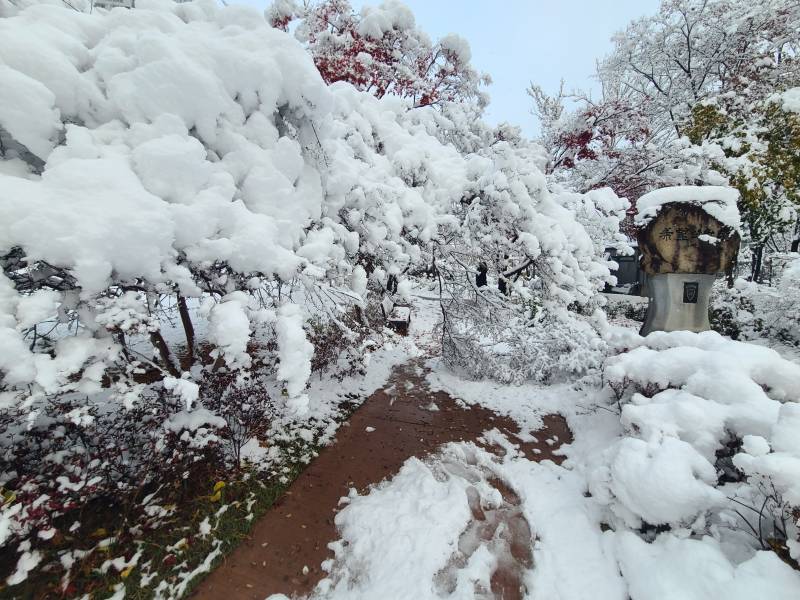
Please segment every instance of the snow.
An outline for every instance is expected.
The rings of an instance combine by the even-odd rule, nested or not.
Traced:
[[[497,413],[511,417],[521,428],[523,433],[534,431],[542,427],[542,417],[551,412],[557,412],[559,404],[566,398],[575,399],[575,393],[564,385],[543,386],[534,384],[514,385],[506,385],[487,380],[468,381],[451,372],[440,360],[435,359],[428,362],[427,366],[431,369],[425,378],[432,391],[444,391],[467,405],[479,405],[489,408]]]
[[[286,388],[289,398],[289,405],[296,414],[304,414],[308,408],[308,398],[303,392],[311,372],[311,360],[314,350],[313,346],[308,342],[303,328],[304,318],[302,311],[296,304],[286,304],[279,309],[276,327],[279,359],[280,363],[277,374],[278,378],[286,383]]]
[[[172,377],[166,377],[163,382],[165,389],[173,391],[177,395],[181,397],[185,404],[187,411],[191,411],[199,396],[199,386],[195,383],[186,379],[180,379]]]
[[[209,326],[208,333],[208,340],[215,345],[214,356],[221,356],[230,368],[235,369],[249,366],[251,361],[247,348],[251,333],[251,324],[247,309],[251,298],[243,292],[235,292],[224,297],[219,303],[213,304],[208,311]]]
[[[634,438],[624,438],[608,450],[604,459],[609,465],[594,472],[590,488],[594,497],[611,505],[613,510],[632,528],[638,527],[643,521],[652,525],[668,524],[678,526],[694,520],[697,514],[723,504],[726,495],[710,486],[716,482],[716,472],[713,466],[688,443],[673,437],[666,437],[658,442],[648,442]]]
[[[156,597],[161,598],[179,598],[183,597],[190,585],[197,575],[204,573],[210,572],[214,563],[223,553],[223,543],[219,540],[213,541],[213,549],[206,555],[201,563],[192,570],[178,573],[176,577],[172,579],[170,584],[166,580],[162,580],[156,590]]]
[[[361,265],[357,265],[353,270],[351,278],[351,290],[363,298],[366,295],[368,280],[366,272]]]
[[[0,200],[0,208],[5,216],[0,227],[0,237],[3,247],[24,246],[31,260],[44,259],[56,264],[69,265],[87,293],[105,289],[113,270],[123,277],[133,277],[138,274],[148,277],[161,278],[163,254],[168,254],[174,234],[170,219],[157,199],[146,192],[123,160],[110,159],[72,159],[47,170],[38,182],[0,175],[0,185],[6,192]],[[112,194],[116,201],[111,205],[104,199]],[[93,214],[92,220],[83,217],[87,214]],[[115,243],[109,246],[109,239],[114,239]]]
[[[468,63],[471,59],[471,50],[468,41],[459,35],[453,33],[446,35],[440,39],[440,44],[443,50],[453,53],[457,58],[457,62],[464,64]]]
[[[273,23],[276,22],[291,18],[298,13],[299,9],[298,6],[294,0],[274,0],[265,11],[265,16],[269,22]]]
[[[700,234],[699,236],[698,234],[698,239],[703,242],[710,243],[708,244],[714,245],[718,244],[720,240],[717,237],[706,234]]]
[[[274,242],[298,243],[300,230],[283,221],[281,234],[273,218],[261,213],[246,217],[250,210],[263,213],[258,206],[249,206],[248,183],[244,181],[245,203],[231,202],[238,174],[252,171],[251,178],[274,164],[274,175],[285,180],[286,198],[299,195],[294,222],[302,227],[308,214],[320,214],[312,199],[315,183],[289,159],[299,156],[299,148],[287,152],[284,143],[273,158],[271,147],[277,139],[273,124],[256,114],[247,119],[259,96],[264,104],[281,100],[278,90],[283,88],[292,105],[309,101],[324,107],[324,89],[304,50],[267,26],[223,31],[199,16],[185,23],[162,8],[89,15],[35,6],[18,17],[3,20],[4,39],[30,29],[42,34],[35,46],[21,40],[15,56],[3,68],[3,93],[23,94],[4,99],[1,120],[12,135],[50,163],[41,181],[25,182],[3,177],[6,202],[2,246],[24,245],[31,257],[75,268],[84,287],[93,290],[104,287],[112,270],[124,277],[143,276],[158,280],[181,272],[170,266],[176,247],[198,259],[212,259],[221,251],[234,255],[244,269],[290,273],[298,263]],[[68,125],[66,145],[51,154],[59,111],[88,126]],[[276,51],[254,62],[247,48],[257,42]],[[41,234],[31,240],[22,224],[35,213]],[[202,142],[215,144],[217,151],[228,155],[223,163],[212,163]],[[83,74],[63,61],[88,62]],[[264,80],[279,82],[283,87],[263,88]],[[137,30],[148,33],[140,41],[132,37]],[[73,231],[71,236],[56,235],[56,229]],[[94,37],[92,55],[84,46]],[[12,202],[10,197],[27,198],[27,202]],[[182,285],[192,287],[184,273]],[[199,138],[188,134],[195,127]],[[49,23],[59,23],[58,33]]]
[[[479,493],[483,503],[493,504],[493,489],[484,482],[471,485],[472,475],[448,468],[446,463],[427,463],[411,457],[391,481],[375,488],[367,496],[358,496],[353,490],[346,500],[348,504],[335,518],[343,539],[330,545],[337,557],[326,567],[332,572],[330,577],[318,585],[319,597],[355,600],[361,598],[427,598],[436,596],[435,577],[457,548],[459,535],[470,521],[468,490],[472,489]],[[474,588],[461,585],[454,597],[471,599]],[[457,457],[466,450],[451,445],[445,451],[445,457]],[[472,568],[488,582],[489,571],[476,565]],[[480,473],[474,467],[472,473]]]
[[[609,600],[627,600],[625,583],[619,573],[611,542],[612,534],[599,531],[600,515],[590,499],[585,497],[584,484],[580,476],[549,463],[538,464],[516,458],[507,458],[500,471],[521,496],[525,515],[536,537],[534,548],[534,568],[527,587],[543,597],[559,600],[578,600],[586,598],[601,598]]]
[[[770,99],[774,102],[780,103],[783,110],[787,112],[800,113],[800,87],[793,87],[781,93],[773,95]]]
[[[666,600],[676,598],[683,600],[704,600],[714,598],[749,600],[753,598],[765,598],[785,600],[796,598],[800,583],[800,573],[787,568],[774,553],[762,551],[738,565],[731,564],[716,541],[706,538],[700,540],[661,536],[649,544],[632,533],[627,532],[616,536],[616,547],[622,572],[628,584],[631,597],[637,600]]]
[[[406,322],[410,320],[411,311],[409,307],[401,306],[394,306],[389,315],[388,319],[389,321]]]
[[[42,556],[40,552],[36,550],[32,551],[23,551],[18,560],[16,565],[16,569],[6,580],[6,585],[17,585],[26,579],[28,572],[32,570],[38,565],[42,558]]]
[[[635,217],[635,223],[641,227],[646,226],[658,213],[663,205],[673,203],[685,203],[697,206],[726,226],[741,234],[741,221],[737,205],[739,198],[739,192],[735,188],[720,186],[675,186],[654,190],[640,197],[636,203],[637,213]]]
[[[734,464],[746,474],[770,478],[777,488],[782,490],[783,498],[792,505],[800,504],[800,445],[797,434],[800,423],[800,404],[792,402],[781,406],[778,416],[769,433],[769,440],[754,436],[746,438],[741,453],[734,456]]]
[[[180,432],[184,430],[194,431],[207,426],[216,427],[226,427],[225,420],[204,408],[196,408],[195,410],[189,411],[182,411],[173,415],[165,424],[165,428],[173,432]]]
[[[357,31],[363,36],[374,39],[380,39],[386,32],[394,30],[412,29],[415,25],[415,20],[412,11],[404,4],[396,0],[387,0],[378,6],[364,6],[362,10],[362,18]]]
[[[5,65],[0,64],[0,127],[5,129],[31,152],[41,158],[46,157],[54,147],[62,127],[59,111],[55,107],[55,95],[41,83]]]
[[[580,478],[550,463],[530,463],[511,450],[510,442],[495,432],[492,439],[510,451],[501,459],[470,443],[448,444],[426,462],[411,457],[393,478],[373,488],[365,497],[352,492],[335,520],[343,538],[331,545],[337,557],[325,565],[331,574],[319,584],[313,597],[321,599],[390,597],[395,598],[426,598],[449,593],[448,597],[470,599],[490,588],[491,573],[504,558],[497,540],[470,537],[471,507],[480,506],[484,514],[500,507],[505,501],[493,482],[498,480],[511,487],[521,496],[522,512],[534,535],[533,570],[524,569],[523,580],[529,592],[549,598],[568,600],[595,597],[612,600],[627,599],[625,583],[619,574],[610,532],[604,535],[597,530],[598,511],[592,508],[592,501],[584,496]],[[501,522],[498,531],[501,536],[508,524]]]
[[[406,279],[399,282],[397,290],[397,294],[400,299],[407,302],[411,299],[412,284],[410,280]]]
[[[57,314],[60,297],[58,293],[52,290],[39,290],[29,295],[19,298],[16,308],[17,323],[17,327],[24,329],[51,318]]]
[[[245,460],[254,465],[263,465],[265,461],[270,455],[270,449],[261,445],[260,441],[254,437],[246,443],[240,450],[241,457],[243,461]]]

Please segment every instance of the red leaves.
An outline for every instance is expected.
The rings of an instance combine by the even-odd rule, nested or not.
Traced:
[[[280,29],[284,31],[288,31],[288,26],[292,19],[292,16],[282,15],[284,16],[277,17],[270,20],[270,24],[273,28]]]
[[[169,553],[171,554],[166,555],[163,560],[162,563],[163,565],[169,567],[174,566],[177,562],[177,558],[175,554]]]
[[[396,24],[389,28],[384,28],[379,38],[371,30],[369,36],[361,31],[363,16],[355,12],[347,0],[326,0],[307,9],[298,28],[306,40],[316,66],[326,83],[344,81],[363,91],[367,91],[380,98],[389,94],[411,99],[416,106],[424,106],[446,101],[482,99],[482,94],[478,89],[482,78],[451,50],[442,47],[440,43],[431,46],[426,35],[411,23]],[[276,26],[285,29],[289,24],[276,19]]]

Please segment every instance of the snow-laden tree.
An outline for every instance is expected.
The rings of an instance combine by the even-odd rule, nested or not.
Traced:
[[[442,304],[441,340],[444,357],[447,363],[472,377],[489,377],[505,381],[548,380],[568,374],[583,373],[598,364],[602,343],[597,333],[604,320],[595,311],[602,302],[596,294],[604,285],[615,281],[609,270],[614,266],[602,256],[609,245],[618,246],[623,253],[630,250],[619,229],[628,204],[607,188],[582,195],[549,191],[543,171],[546,157],[541,147],[518,136],[515,130],[504,125],[492,130],[473,124],[468,135],[458,136],[463,145],[480,138],[489,142],[472,155],[468,174],[471,180],[456,204],[452,202],[446,219],[440,220],[439,231],[430,248],[430,257]],[[444,114],[430,110],[427,126],[432,133],[448,139],[465,114],[452,106]],[[481,272],[487,277],[486,285],[479,285]]]
[[[776,139],[770,128],[785,130],[785,118],[769,108],[771,96],[796,86],[800,80],[796,57],[800,19],[800,6],[789,0],[771,0],[757,5],[731,0],[663,0],[657,14],[635,20],[614,38],[614,51],[597,65],[601,92],[599,99],[581,93],[548,95],[535,84],[529,89],[550,155],[552,178],[581,192],[606,184],[633,202],[642,194],[659,186],[681,184],[732,184],[739,188],[743,199],[740,207],[757,253],[770,237],[781,234],[786,225],[786,195],[777,179],[765,173],[777,161],[768,158],[766,138]],[[565,108],[567,98],[578,104],[572,111]]]
[[[653,155],[654,137],[650,124],[640,108],[627,97],[604,98],[596,102],[588,95],[564,93],[563,82],[558,92],[553,96],[549,95],[539,86],[531,84],[527,91],[533,102],[533,113],[539,120],[541,131],[540,140],[547,150],[549,157],[547,172],[555,182],[578,191],[585,191],[606,186],[613,188],[620,195],[634,199],[653,186],[653,170],[663,163],[663,155]],[[578,108],[573,110],[566,109],[567,102],[578,103]]]
[[[210,0],[184,3],[139,0],[134,10],[80,12],[64,6],[35,4],[0,17],[0,265],[0,451],[3,457],[0,545],[29,540],[23,564],[35,563],[30,552],[46,546],[59,518],[96,497],[110,498],[138,512],[143,489],[155,480],[183,479],[202,468],[204,478],[239,465],[242,438],[261,430],[258,415],[283,422],[311,417],[305,382],[323,357],[341,352],[358,361],[366,353],[377,307],[390,278],[434,264],[441,276],[472,293],[475,267],[484,259],[514,294],[490,294],[521,327],[566,314],[567,304],[591,313],[594,292],[609,276],[608,266],[568,205],[580,205],[581,197],[561,200],[544,185],[542,150],[510,126],[490,127],[480,121],[478,104],[447,102],[443,92],[435,109],[401,93],[369,94],[342,80],[327,86],[305,46],[246,6],[220,7]],[[495,329],[498,342],[507,329]]]
[[[780,79],[795,76],[796,66],[789,59],[797,49],[797,27],[800,20],[800,10],[794,1],[770,0],[757,5],[731,0],[663,0],[657,14],[634,21],[614,38],[615,50],[598,66],[605,92],[611,92],[612,97],[626,96],[647,115],[650,127],[666,140],[685,135],[693,107],[705,99],[743,85],[773,89]]]
[[[325,82],[345,81],[360,89],[381,97],[388,93],[410,99],[415,106],[439,105],[453,101],[471,101],[482,107],[489,101],[481,86],[490,83],[489,75],[477,72],[470,64],[471,52],[467,41],[454,33],[434,42],[416,24],[414,16],[408,7],[396,0],[388,0],[377,6],[365,6],[361,12],[355,12],[348,0],[320,0],[299,5],[288,0],[277,0],[267,10],[267,17],[275,27],[286,29],[293,23],[296,37],[306,44]]]
[[[785,92],[773,93],[746,101],[739,94],[729,93],[707,100],[695,107],[689,136],[695,147],[701,149],[700,158],[725,174],[741,193],[740,209],[746,225],[752,255],[751,278],[758,281],[761,277],[761,265],[764,252],[782,252],[790,249],[797,250],[797,242],[788,240],[797,237],[798,213],[800,206],[800,120],[797,115],[800,105],[796,100],[800,88],[791,88]]]

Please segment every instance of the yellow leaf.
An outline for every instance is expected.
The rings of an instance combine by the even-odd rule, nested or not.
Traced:
[[[218,502],[221,498],[221,490],[217,491],[217,492],[210,496],[209,500],[211,501],[209,502]]]
[[[227,484],[223,481],[219,481],[214,485],[213,490],[215,492],[217,492],[224,488]]]
[[[126,579],[131,573],[134,567],[133,566],[129,566],[120,573],[120,575],[122,579]]]
[[[91,533],[91,537],[104,537],[108,534],[105,528],[99,528],[95,530],[95,531]]]

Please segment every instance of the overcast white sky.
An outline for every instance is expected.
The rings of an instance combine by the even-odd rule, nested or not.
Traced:
[[[568,88],[597,89],[592,77],[596,60],[611,51],[610,37],[634,18],[655,13],[659,4],[657,0],[444,0],[402,0],[413,10],[418,25],[435,39],[453,31],[470,41],[475,68],[490,73],[494,82],[490,87],[491,103],[487,110],[487,119],[493,123],[505,121],[521,126],[528,135],[534,135],[537,129],[534,118],[530,113],[530,101],[525,91],[530,81],[538,83],[550,92],[556,91],[562,77]],[[380,0],[350,0],[356,9],[365,4],[379,4]],[[270,0],[238,0],[261,7],[268,6]]]

